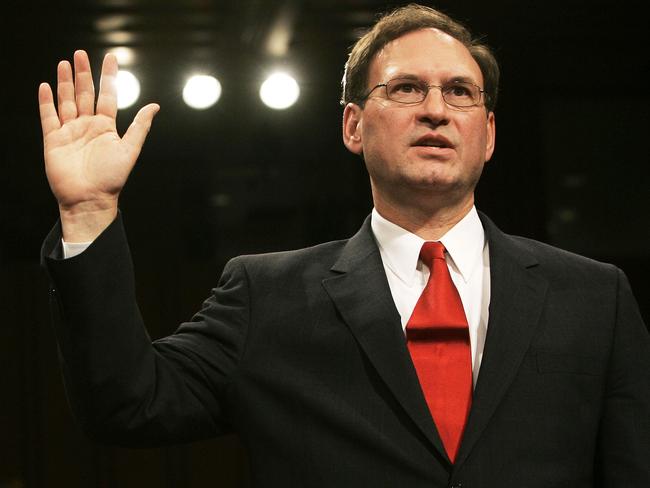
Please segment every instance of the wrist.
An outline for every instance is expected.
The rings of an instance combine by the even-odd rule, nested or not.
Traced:
[[[100,207],[90,206],[69,208],[59,207],[63,240],[68,243],[90,242],[94,240],[113,222],[117,215],[117,204],[104,207]]]

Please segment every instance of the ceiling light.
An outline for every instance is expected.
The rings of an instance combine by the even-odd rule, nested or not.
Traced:
[[[205,109],[215,104],[220,98],[222,90],[220,82],[215,77],[207,75],[195,75],[188,79],[183,90],[183,99],[188,106],[197,109]]]
[[[119,70],[116,77],[117,97],[117,101],[118,109],[121,109],[129,107],[135,103],[139,96],[140,92],[140,84],[138,80],[131,72],[124,70]]]
[[[261,86],[260,91],[260,97],[265,105],[271,108],[280,110],[288,108],[296,102],[300,93],[299,85],[294,78],[287,74],[278,72],[273,74],[266,79]]]
[[[115,55],[119,65],[122,66],[127,66],[132,65],[135,59],[135,54],[133,49],[128,47],[121,46],[109,49],[108,53],[109,52]]]

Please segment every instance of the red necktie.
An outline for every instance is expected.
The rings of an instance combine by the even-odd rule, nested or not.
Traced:
[[[430,277],[406,326],[407,344],[427,403],[450,460],[454,463],[471,404],[472,388],[471,356],[468,324],[458,292],[452,281],[444,256],[445,248],[440,242],[424,242],[419,258],[430,268]]]

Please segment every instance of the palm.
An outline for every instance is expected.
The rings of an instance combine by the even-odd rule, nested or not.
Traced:
[[[46,173],[53,192],[62,209],[73,209],[77,207],[92,210],[102,209],[117,205],[117,199],[139,154],[145,138],[158,107],[152,104],[142,108],[122,139],[116,131],[117,98],[114,80],[117,73],[117,63],[114,57],[108,55],[103,63],[100,91],[95,110],[94,91],[88,58],[85,52],[78,50],[75,54],[75,78],[73,82],[71,68],[68,62],[60,62],[58,70],[58,113],[54,106],[52,93],[48,85],[42,84],[39,90],[39,99],[43,132]]]
[[[46,171],[52,190],[61,205],[68,207],[80,202],[117,196],[125,183],[136,156],[122,141],[116,131],[113,121],[106,116],[97,115],[93,116],[84,116],[66,124],[59,129],[47,135],[44,139]]]

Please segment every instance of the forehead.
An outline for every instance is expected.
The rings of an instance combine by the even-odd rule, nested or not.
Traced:
[[[370,65],[368,81],[370,86],[384,82],[394,77],[407,74],[417,76],[431,83],[436,83],[455,77],[465,77],[482,86],[483,80],[480,68],[467,49],[461,42],[449,35],[435,28],[426,28],[410,32],[386,44],[375,56]]]

